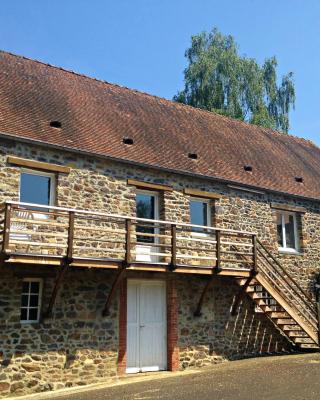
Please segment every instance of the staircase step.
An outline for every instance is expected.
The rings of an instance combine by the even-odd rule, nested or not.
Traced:
[[[305,333],[301,331],[288,331],[287,335],[291,338],[308,338],[309,336]]]
[[[298,324],[297,326],[291,325],[285,325],[280,328],[285,332],[290,331],[295,331],[300,332],[298,331],[302,332],[302,330],[300,326]]]
[[[284,312],[276,312],[272,311],[270,314],[268,311],[268,315],[269,313],[270,318],[275,319],[273,318],[284,319],[288,318],[291,319],[290,315],[288,313]]]
[[[315,342],[310,338],[297,338],[293,339],[296,344],[315,344]]]
[[[241,278],[237,279],[236,280],[238,284],[238,285],[243,286],[247,281],[247,279]],[[256,286],[257,282],[254,278],[250,283],[250,285],[254,286],[255,284]]]
[[[297,322],[289,317],[290,318],[287,318],[277,319],[276,322],[278,325],[298,325]]]

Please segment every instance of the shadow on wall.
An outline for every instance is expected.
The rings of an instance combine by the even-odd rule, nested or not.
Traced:
[[[180,357],[182,368],[199,367],[224,361],[267,354],[287,352],[293,348],[288,340],[267,318],[264,314],[255,312],[255,305],[249,298],[245,298],[239,308],[237,316],[232,316],[230,312],[232,305],[239,288],[231,279],[218,278],[212,288],[207,294],[203,305],[201,317],[194,317],[193,313],[205,283],[202,279],[180,281],[178,285],[179,313],[179,335]]]

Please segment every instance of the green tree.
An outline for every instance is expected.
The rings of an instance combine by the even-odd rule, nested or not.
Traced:
[[[185,55],[188,61],[188,65],[184,72],[185,88],[174,97],[175,101],[211,111],[255,124],[288,133],[289,127],[289,112],[295,103],[295,90],[293,80],[293,76],[291,72],[286,75],[278,83],[277,72],[277,61],[275,57],[268,59],[260,66],[255,59],[240,55],[237,44],[232,36],[224,36],[215,28],[210,33],[204,32],[192,37],[191,47],[186,50]]]

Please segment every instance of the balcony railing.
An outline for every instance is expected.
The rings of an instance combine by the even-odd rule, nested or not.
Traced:
[[[90,211],[8,201],[0,207],[0,225],[2,254],[8,257],[15,255],[68,259],[70,263],[76,260],[95,260],[101,262],[116,262],[128,264],[140,263],[156,265],[166,265],[172,269],[182,266],[186,267],[210,269],[238,269],[251,270],[256,268],[257,260],[257,254],[256,235],[249,232],[224,229],[182,223],[148,219]]]

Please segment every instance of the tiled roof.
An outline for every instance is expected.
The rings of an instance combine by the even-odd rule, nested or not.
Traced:
[[[297,137],[289,136],[212,113],[94,79],[42,63],[0,51],[0,132],[53,145],[63,146],[67,148],[185,173],[200,175],[232,182],[320,200],[320,149],[309,141]],[[61,129],[50,127],[50,121],[60,121],[62,125]],[[134,145],[127,145],[123,143],[124,136],[134,139]],[[187,153],[195,153],[199,156],[197,160],[190,159]],[[244,170],[244,165],[252,166],[252,173]],[[303,177],[303,183],[296,182],[295,177]]]

